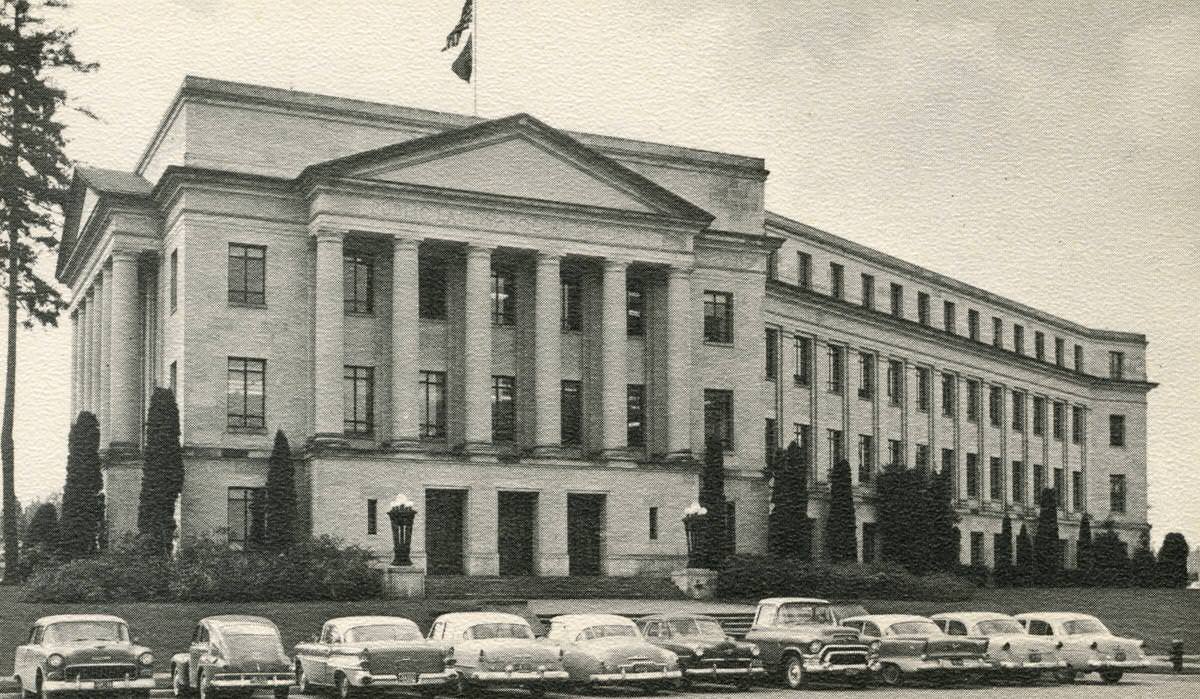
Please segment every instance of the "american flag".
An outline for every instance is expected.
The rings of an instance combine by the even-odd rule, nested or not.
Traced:
[[[450,33],[446,36],[446,44],[442,51],[459,45],[463,33],[469,29],[472,21],[473,7],[473,0],[465,0],[459,21]]]

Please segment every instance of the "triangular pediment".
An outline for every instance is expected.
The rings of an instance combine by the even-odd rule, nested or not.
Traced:
[[[522,114],[389,146],[310,167],[306,172],[309,176],[330,176],[443,189],[517,199],[709,221],[711,215],[620,164],[527,115]]]

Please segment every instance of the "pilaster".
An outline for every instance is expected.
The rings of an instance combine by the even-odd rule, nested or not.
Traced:
[[[464,304],[464,403],[464,446],[468,452],[492,452],[491,427],[491,375],[492,353],[491,302],[491,262],[492,248],[472,244],[467,247]]]
[[[691,455],[691,360],[692,356],[691,293],[690,269],[670,267],[667,277],[667,388],[666,392],[667,404],[665,412],[667,419],[667,451],[670,458],[685,458]]]
[[[601,402],[602,408],[602,453],[607,458],[628,459],[627,440],[626,291],[626,277],[627,265],[623,260],[605,259],[603,266],[602,295],[602,338],[601,342],[602,378]]]
[[[534,346],[535,394],[535,452],[551,454],[561,446],[561,302],[561,256],[552,252],[538,252],[536,261]]]
[[[418,362],[420,330],[419,319],[419,248],[418,241],[396,236],[393,240],[391,327],[391,423],[390,442],[393,447],[410,447],[418,444],[418,420],[417,389],[419,366]]]
[[[138,294],[138,257],[133,251],[115,251],[112,256],[107,296],[111,298],[109,358],[110,367],[108,412],[109,418],[109,447],[136,449],[140,440],[140,353],[141,349],[137,298]]]
[[[343,252],[344,230],[318,229],[315,233],[316,244],[314,308],[314,437],[317,441],[340,443],[344,438],[343,395],[344,357],[344,323]]]

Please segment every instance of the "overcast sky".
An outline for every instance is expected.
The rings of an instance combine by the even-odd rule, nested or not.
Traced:
[[[1176,529],[1200,545],[1200,507],[1195,496],[1200,455],[1200,124],[1200,2],[1075,1],[863,2],[684,0],[478,0],[478,104],[481,117],[527,111],[554,126],[764,157],[768,168],[767,204],[773,210],[1085,325],[1142,332],[1149,336],[1149,378],[1162,384],[1149,398],[1150,517],[1156,540]],[[473,90],[448,70],[454,53],[439,51],[461,8],[461,0],[331,2],[327,0],[77,0],[64,19],[78,29],[76,51],[102,65],[98,73],[61,80],[74,98],[100,116],[99,122],[71,119],[69,154],[82,162],[131,169],[186,73],[470,114]],[[26,332],[21,337],[17,426],[18,495],[27,499],[61,489],[69,416],[69,331]]]

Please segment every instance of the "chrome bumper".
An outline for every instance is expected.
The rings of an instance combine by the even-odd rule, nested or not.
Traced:
[[[443,685],[454,680],[458,674],[453,670],[446,670],[434,673],[401,673],[389,675],[381,674],[372,674],[362,670],[346,673],[351,685],[358,687],[404,687],[437,686]]]
[[[1146,660],[1132,660],[1120,661],[1104,659],[1090,659],[1087,664],[1088,671],[1125,670],[1134,670],[1147,668],[1150,662]]]
[[[246,688],[269,687],[291,687],[294,683],[294,678],[283,673],[276,673],[272,675],[255,675],[251,672],[244,675],[231,674],[215,676],[208,680],[209,685],[216,688]]]
[[[873,660],[860,664],[834,664],[812,658],[804,658],[804,669],[805,673],[828,675],[844,675],[851,676],[875,672],[879,670],[881,666],[878,660]]]
[[[896,659],[896,664],[906,672],[920,673],[924,672],[935,673],[971,671],[985,671],[993,669],[993,664],[981,658],[961,658],[957,663],[950,659],[928,659],[924,660],[916,659],[906,663],[903,659]]]
[[[155,681],[151,676],[150,678],[102,680],[44,680],[42,684],[43,688],[46,692],[59,692],[127,690],[149,690],[155,688]]]
[[[498,683],[503,684],[512,683],[516,684],[545,681],[564,681],[569,679],[569,674],[566,670],[525,671],[517,671],[476,671],[467,673],[468,680],[485,683]]]
[[[755,666],[724,668],[714,666],[706,668],[688,668],[683,672],[690,677],[733,676],[746,675],[765,674],[766,670],[761,666]]]
[[[1069,664],[1066,660],[1060,660],[1054,661],[1042,661],[1038,662],[1020,661],[994,661],[993,665],[995,669],[1003,671],[1049,671],[1063,669],[1067,668]]]
[[[656,671],[630,672],[621,671],[621,672],[599,673],[589,675],[589,682],[599,684],[608,684],[646,682],[660,681],[680,678],[682,674],[680,670],[660,670]]]

